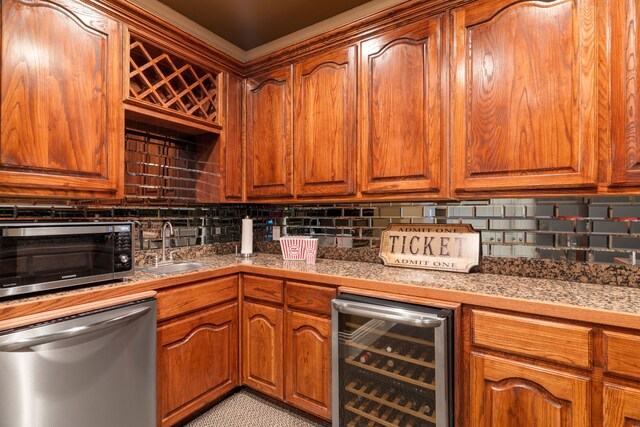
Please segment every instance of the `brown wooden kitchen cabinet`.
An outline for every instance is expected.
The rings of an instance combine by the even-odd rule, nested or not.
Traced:
[[[640,68],[637,60],[640,53],[640,37],[638,37],[640,14],[640,9],[636,1],[630,0],[622,0],[615,2],[610,2],[611,12],[611,75],[612,81],[611,92],[611,160],[607,163],[609,175],[608,179],[611,187],[640,186],[640,126],[638,126],[640,102],[640,94],[637,81],[640,77]]]
[[[293,144],[292,123],[293,119],[292,76],[291,66],[287,66],[274,71],[246,79],[246,194],[248,199],[267,198],[286,198],[293,196],[292,156]]]
[[[287,308],[285,342],[285,400],[301,409],[323,418],[331,419],[331,318],[331,300],[337,296],[335,288],[291,281],[287,281]]]
[[[590,372],[593,366],[591,358],[594,352],[594,332],[591,326],[560,322],[550,319],[486,310],[478,308],[465,308],[464,313],[468,326],[469,388],[468,417],[472,426],[510,427],[515,426],[589,426],[592,419],[592,381]]]
[[[122,31],[119,23],[82,2],[73,0],[45,0],[37,2],[5,0],[2,5],[1,109],[0,114],[0,195],[5,196],[116,198],[123,194],[124,128],[122,109],[122,64],[123,58]]]
[[[205,309],[164,323],[158,329],[158,373],[159,411],[158,424],[164,426],[174,425],[180,420],[226,393],[234,389],[238,384],[238,334],[239,330],[238,303],[234,302],[225,305]]]
[[[330,404],[331,400],[330,391],[331,365],[331,320],[314,315],[300,313],[289,310],[287,314],[287,324],[285,342],[285,355],[286,401],[312,414],[329,419],[331,415]]]
[[[157,317],[158,321],[157,360],[158,425],[166,426],[175,424],[235,388],[239,383],[239,333],[238,276],[233,275],[222,277],[188,282],[160,290],[157,296]]]
[[[471,401],[470,408],[471,426],[508,426],[585,427],[590,425],[590,380],[586,377],[524,363],[477,353],[472,353],[471,358]]]
[[[556,0],[545,2],[491,0],[471,3],[453,10],[452,154],[453,196],[461,196],[484,193],[495,195],[510,191],[524,193],[529,190],[541,193],[565,189],[588,188],[594,191],[597,184],[596,77],[595,0]]]
[[[604,427],[624,427],[640,425],[640,389],[623,386],[609,383],[605,383],[604,388],[603,410],[604,414]]]
[[[243,276],[243,344],[242,359],[244,384],[291,404],[305,411],[326,419],[330,419],[330,362],[331,358],[330,301],[336,294],[335,288],[291,281],[285,283],[282,279],[247,274]]]
[[[243,379],[245,384],[267,394],[280,399],[284,398],[283,369],[283,345],[284,321],[283,309],[261,304],[252,303],[245,301],[243,305],[243,349],[242,353]]]
[[[356,113],[357,49],[355,45],[314,56],[294,65],[294,89],[295,97],[294,135],[295,193],[299,197],[355,195],[356,168]]]
[[[445,47],[444,14],[397,28],[361,43],[359,103],[359,135],[361,159],[360,190],[366,198],[381,195],[416,194],[421,193],[437,197],[445,194],[447,180],[444,176],[445,169],[446,114],[443,103],[446,87]]]

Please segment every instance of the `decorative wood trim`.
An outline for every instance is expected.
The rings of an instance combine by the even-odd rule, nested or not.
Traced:
[[[337,47],[355,43],[360,40],[371,37],[394,28],[398,28],[446,10],[468,3],[474,0],[433,0],[429,1],[417,0],[408,0],[397,5],[329,31],[255,59],[251,59],[245,63],[247,74],[260,73],[273,69],[286,64],[299,61],[304,57]]]

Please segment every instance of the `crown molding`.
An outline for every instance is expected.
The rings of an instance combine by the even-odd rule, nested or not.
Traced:
[[[262,45],[247,51],[245,62],[251,61],[279,50],[335,29],[397,5],[409,1],[407,0],[373,0],[322,21]]]
[[[130,2],[209,45],[244,63],[254,60],[292,45],[316,36],[405,2],[410,0],[374,0],[280,38],[247,51],[242,49],[191,20],[157,0],[127,0]]]
[[[247,52],[184,16],[157,0],[127,0],[130,2],[172,25],[195,37],[214,48],[221,51],[234,58],[242,62],[247,62]]]

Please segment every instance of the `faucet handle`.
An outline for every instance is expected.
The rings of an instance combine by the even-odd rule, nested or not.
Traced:
[[[169,259],[170,261],[174,261],[174,256],[177,252],[178,254],[178,250],[173,250],[175,251],[170,251],[169,254]]]

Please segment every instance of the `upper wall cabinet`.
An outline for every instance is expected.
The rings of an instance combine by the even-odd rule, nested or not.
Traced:
[[[246,192],[248,199],[262,198],[289,197],[293,195],[292,172],[292,78],[291,65],[272,72],[255,77],[247,79],[246,88]]]
[[[453,182],[454,196],[463,196],[467,193],[490,191],[495,194],[505,191],[542,191],[569,188],[595,188],[597,182],[596,105],[595,0],[516,1],[510,0],[491,0],[472,3],[453,11],[453,143]]]
[[[638,36],[640,13],[638,2],[634,0],[622,0],[615,2],[611,2],[612,31],[611,42],[611,55],[613,59],[611,63],[612,89],[611,108],[613,125],[611,129],[612,134],[610,182],[613,186],[640,185],[640,127],[638,122],[640,115],[638,108],[640,108],[640,67],[638,63],[640,51],[640,40]]]
[[[348,195],[355,194],[356,163],[356,117],[357,47],[351,46],[313,57],[295,65],[294,70],[295,111],[294,122],[294,150],[296,193],[298,197],[315,196]]]
[[[44,0],[36,1],[2,0],[2,46],[1,68],[0,165],[0,195],[8,196],[112,198],[121,196],[123,191],[123,126],[121,101],[122,87],[122,38],[120,24],[77,0]]]
[[[138,35],[131,33],[129,39],[129,70],[128,93],[126,101],[127,111],[177,124],[181,124],[205,131],[215,131],[220,128],[219,101],[220,74],[176,55],[147,41]]]
[[[360,100],[359,125],[361,157],[360,189],[364,198],[380,195],[427,193],[437,196],[443,194],[447,180],[443,179],[445,139],[443,96],[447,79],[444,66],[445,36],[442,15],[401,27],[361,43]]]

